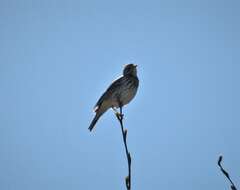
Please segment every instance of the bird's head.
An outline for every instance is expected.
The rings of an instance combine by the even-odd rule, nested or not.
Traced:
[[[132,64],[128,64],[124,66],[123,74],[124,76],[128,75],[137,76],[137,68],[136,70],[137,65],[130,63]]]

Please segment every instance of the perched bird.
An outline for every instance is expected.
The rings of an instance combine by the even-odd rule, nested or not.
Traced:
[[[94,108],[95,116],[92,121],[88,129],[89,129],[91,132],[99,118],[110,108],[117,108],[122,107],[127,104],[133,99],[136,94],[139,85],[139,81],[137,75],[137,68],[136,70],[137,65],[131,64],[126,64],[123,70],[123,75],[114,81],[113,82],[107,89],[100,98],[96,104]]]

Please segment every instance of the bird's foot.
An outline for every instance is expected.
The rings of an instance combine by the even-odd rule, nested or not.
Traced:
[[[115,114],[119,120],[122,120],[124,116],[125,115],[118,112],[115,113]]]
[[[124,116],[124,114],[122,114],[119,112],[118,111],[116,108],[112,107],[113,110],[116,116],[119,120],[122,120]]]

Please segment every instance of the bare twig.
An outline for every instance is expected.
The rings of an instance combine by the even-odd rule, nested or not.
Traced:
[[[128,130],[124,129],[123,124],[123,117],[122,108],[120,105],[120,114],[118,113],[116,113],[117,119],[119,120],[121,127],[122,135],[125,148],[126,156],[127,156],[128,166],[128,175],[125,179],[125,182],[127,190],[131,190],[131,156],[129,150],[128,152],[127,141],[127,131]]]
[[[223,157],[221,155],[218,160],[218,165],[220,168],[220,169],[222,172],[230,182],[231,184],[231,189],[233,190],[237,190],[236,186],[234,184],[229,175],[223,168],[221,164],[222,160]]]

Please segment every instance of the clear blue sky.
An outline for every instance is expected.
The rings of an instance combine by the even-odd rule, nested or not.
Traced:
[[[219,171],[216,164],[219,155],[224,154],[224,165],[229,171],[234,181],[240,187],[239,171],[240,167],[240,118],[240,87],[240,35],[239,13],[240,3],[236,0],[210,0],[192,1],[188,0],[178,1],[169,0],[161,1],[91,1],[46,1],[13,1],[1,0],[0,5],[0,154],[0,190],[81,190],[107,189],[121,190],[125,189],[124,178],[127,173],[127,164],[119,124],[112,112],[107,112],[99,121],[93,134],[87,130],[93,116],[92,108],[101,94],[112,81],[122,73],[122,66],[130,61],[139,65],[138,70],[140,86],[137,96],[124,110],[125,116],[125,125],[128,129],[128,143],[132,158],[132,182],[133,190],[159,189],[196,190],[229,189],[228,183]]]

